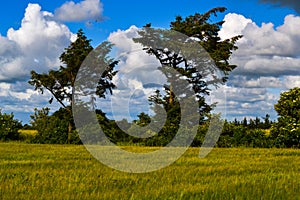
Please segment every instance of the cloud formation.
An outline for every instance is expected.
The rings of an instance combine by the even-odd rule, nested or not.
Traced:
[[[112,97],[107,97],[108,101],[104,100],[99,100],[99,105],[105,112],[114,114],[108,117],[121,120],[125,118],[129,120],[136,118],[136,115],[141,112],[150,113],[149,106],[148,97],[154,93],[155,89],[152,87],[147,87],[147,84],[163,85],[166,79],[164,75],[156,68],[160,65],[157,59],[153,56],[151,56],[145,52],[140,44],[134,42],[133,39],[139,36],[138,32],[140,29],[134,25],[125,30],[118,30],[109,34],[108,41],[114,44],[113,55],[114,58],[120,61],[118,65],[118,74],[114,77],[113,81],[117,87],[114,91]]]
[[[55,10],[55,18],[61,21],[66,22],[78,22],[94,20],[95,21],[101,21],[103,17],[102,15],[103,11],[103,6],[100,0],[84,0],[76,4],[74,1],[69,1],[64,4],[60,7]]]
[[[299,87],[300,83],[299,79],[300,75],[300,28],[300,16],[288,15],[286,16],[282,25],[276,27],[271,23],[263,23],[259,26],[251,20],[246,18],[242,15],[231,13],[224,17],[225,22],[219,34],[222,39],[226,39],[238,35],[243,35],[243,38],[237,42],[238,50],[233,53],[230,62],[238,66],[230,75],[226,88],[227,96],[227,103],[221,101],[220,103],[227,107],[228,116],[246,116],[250,117],[263,116],[267,113],[276,119],[276,113],[273,107],[279,98],[280,92],[285,91],[294,87]]]
[[[68,46],[70,42],[75,36],[66,25],[60,23],[55,21],[52,14],[41,10],[41,7],[37,4],[29,4],[25,12],[20,28],[16,30],[10,28],[7,33],[7,37],[0,36],[0,81],[11,82],[26,80],[30,77],[30,71],[35,70],[39,72],[45,72],[51,69],[59,68],[60,63],[58,58],[64,48]]]
[[[221,30],[220,35],[223,39],[239,34],[243,35],[243,38],[237,42],[239,49],[235,51],[230,62],[237,64],[239,67],[235,70],[235,74],[257,76],[274,76],[276,77],[286,75],[295,75],[299,74],[300,58],[299,59],[300,51],[300,29],[296,28],[300,26],[300,16],[288,15],[285,17],[284,24],[275,28],[272,23],[264,23],[260,26],[240,15],[234,14],[228,14],[225,18],[224,29]],[[229,27],[232,27],[230,31]],[[237,31],[232,32],[231,30]],[[223,34],[226,32],[227,35]]]
[[[36,4],[28,4],[23,18],[20,27],[17,29],[10,28],[7,32],[6,36],[0,36],[0,105],[4,112],[15,112],[17,117],[22,116],[30,117],[28,113],[32,113],[35,107],[40,108],[46,105],[52,108],[55,110],[57,105],[48,105],[49,95],[39,95],[27,82],[30,77],[30,71],[34,70],[40,73],[46,72],[52,69],[57,69],[61,64],[59,60],[59,56],[68,45],[77,37],[71,32],[67,26],[55,20],[53,14],[42,10],[40,5]]]

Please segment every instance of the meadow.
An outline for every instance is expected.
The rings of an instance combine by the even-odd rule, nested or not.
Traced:
[[[240,148],[216,148],[205,158],[198,158],[199,148],[190,148],[181,158],[171,165],[155,172],[140,174],[132,174],[117,171],[107,167],[91,156],[84,146],[66,145],[48,145],[13,143],[0,143],[0,199],[123,199],[252,199],[300,199],[300,149],[262,149]],[[136,151],[145,151],[145,147],[129,147]]]

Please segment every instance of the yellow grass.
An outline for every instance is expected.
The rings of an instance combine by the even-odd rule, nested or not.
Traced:
[[[300,199],[300,149],[253,149],[247,148],[215,149],[205,158],[198,158],[199,148],[191,148],[178,160],[170,166],[154,172],[142,174],[135,174],[120,172],[104,165],[90,155],[84,146],[60,145],[39,145],[15,143],[0,143],[0,200],[11,199],[138,199],[198,199],[246,199]],[[131,151],[138,152],[150,151],[145,147],[125,147]]]

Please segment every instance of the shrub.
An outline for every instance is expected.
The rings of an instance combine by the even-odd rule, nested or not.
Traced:
[[[15,140],[19,139],[19,135],[18,131],[22,126],[21,122],[15,119],[13,114],[2,114],[0,109],[0,140],[4,141],[11,140]]]

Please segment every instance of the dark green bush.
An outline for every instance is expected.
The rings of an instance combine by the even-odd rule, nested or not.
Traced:
[[[18,131],[22,126],[21,122],[15,119],[13,114],[9,114],[3,113],[3,115],[0,109],[0,140],[4,141],[13,140],[17,140],[19,139],[19,135]]]

